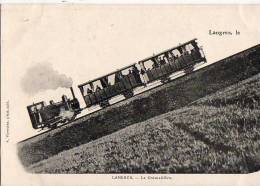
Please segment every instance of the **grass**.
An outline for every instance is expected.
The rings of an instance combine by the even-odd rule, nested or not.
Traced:
[[[43,160],[28,167],[28,172],[43,173],[247,173],[256,171],[260,169],[260,108],[259,104],[260,80],[260,73],[253,77],[200,99],[183,108],[166,113],[140,123],[135,124],[126,128],[83,145],[71,149],[60,153],[46,160]]]

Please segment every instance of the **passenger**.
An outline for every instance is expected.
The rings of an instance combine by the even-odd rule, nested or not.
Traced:
[[[92,94],[93,92],[91,89],[87,88],[87,94]]]
[[[141,78],[139,72],[140,74],[140,72],[136,66],[133,66],[133,70],[132,71],[135,78],[138,83],[142,83]]]
[[[33,112],[36,113],[38,112],[37,106],[36,105],[33,109],[32,107]]]
[[[194,47],[191,51],[191,56],[196,59],[197,58],[201,58],[202,56],[199,50],[196,50]]]
[[[183,47],[183,55],[188,55],[189,53],[185,47]]]
[[[145,74],[145,71],[143,69],[141,69],[140,74],[143,74],[141,75]]]
[[[180,55],[182,55],[184,51],[183,50],[181,47],[176,49],[179,51]]]
[[[135,66],[133,66],[133,73],[139,74],[139,71],[137,67]]]
[[[155,60],[152,66],[152,69],[158,68],[159,66]]]
[[[164,61],[163,57],[161,57],[159,63],[161,64],[159,65],[163,65],[166,64],[165,59]]]
[[[115,83],[119,83],[121,80],[122,78],[123,80],[123,76],[121,72],[116,72],[115,75]]]
[[[99,85],[96,86],[96,91],[102,90],[101,89],[99,86]]]
[[[101,78],[100,81],[103,88],[106,88],[108,85],[108,77],[103,77],[105,78]]]
[[[36,123],[40,123],[40,115],[38,114],[40,114],[36,106],[35,106],[34,110],[34,114],[36,122]]]
[[[149,80],[148,76],[147,75],[145,70],[143,68],[142,70],[141,68],[140,73],[143,77],[144,86],[146,86],[146,84]],[[148,70],[150,70],[149,68]]]
[[[199,51],[199,48],[197,42],[195,40],[191,42],[191,44],[194,48],[195,50]]]
[[[161,62],[162,62],[160,57],[158,57],[158,62],[159,66],[161,66]]]
[[[132,72],[130,68],[129,70],[129,74],[132,74]]]
[[[167,55],[168,58],[167,59],[168,62],[173,62],[174,58],[173,59],[173,54],[170,53],[170,51]]]

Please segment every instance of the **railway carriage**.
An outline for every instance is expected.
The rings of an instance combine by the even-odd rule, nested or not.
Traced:
[[[179,71],[184,70],[185,73],[189,73],[193,71],[195,63],[196,64],[202,62],[206,62],[206,59],[203,51],[202,48],[199,48],[196,41],[198,39],[194,39],[185,43],[162,52],[156,55],[154,55],[138,62],[145,78],[146,83],[149,83],[156,80],[160,80],[163,82],[169,80],[169,75],[170,75],[175,72]]]
[[[105,107],[109,105],[109,100],[115,96],[122,94],[126,97],[124,98],[128,98],[133,96],[133,91],[135,88],[143,85],[143,83],[140,76],[139,69],[135,66],[138,65],[134,63],[125,67],[103,76],[87,82],[78,86],[86,104],[86,107],[90,107],[94,105],[100,105],[101,107]]]
[[[99,105],[103,108],[110,105],[109,100],[114,97],[121,94],[126,98],[130,98],[134,95],[133,90],[138,87],[142,86],[157,80],[161,80],[163,83],[169,81],[169,76],[175,72],[184,70],[186,74],[193,71],[195,64],[206,61],[202,48],[199,48],[196,41],[198,39],[194,39],[185,43],[162,52],[156,55],[154,55],[138,62],[139,63],[134,63],[125,67],[103,76],[87,82],[78,86],[86,104],[87,109],[88,108],[95,105]]]

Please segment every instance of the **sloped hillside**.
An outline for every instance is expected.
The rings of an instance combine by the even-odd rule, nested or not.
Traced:
[[[46,160],[41,161],[32,165],[28,169],[29,172],[43,173],[246,173],[256,171],[260,169],[260,73],[253,77],[198,100],[188,106],[161,115],[140,123],[135,124],[112,134],[72,149],[60,153]]]
[[[260,72],[260,44],[242,52],[231,56],[190,74],[178,78],[167,84],[161,86],[112,106],[90,115],[84,117],[72,123],[52,131],[22,142],[18,144],[18,155],[23,165],[27,167],[42,160],[47,159],[63,151],[76,147],[117,131],[135,123],[141,122],[156,116],[182,107],[198,99],[252,76]]]

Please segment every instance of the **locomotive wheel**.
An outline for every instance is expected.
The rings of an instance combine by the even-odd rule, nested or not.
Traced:
[[[187,68],[184,70],[185,75],[186,74],[188,74],[193,72],[194,68],[194,66],[191,66]]]
[[[134,95],[134,94],[132,90],[128,91],[123,93],[123,94],[126,99],[129,98],[133,97]]]

